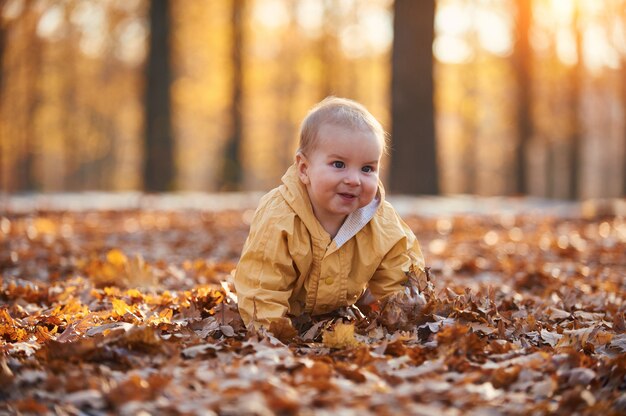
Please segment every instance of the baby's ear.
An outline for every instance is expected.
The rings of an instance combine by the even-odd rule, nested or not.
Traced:
[[[298,175],[302,183],[306,185],[310,183],[308,175],[308,161],[306,157],[303,153],[299,152],[296,155],[296,162]]]

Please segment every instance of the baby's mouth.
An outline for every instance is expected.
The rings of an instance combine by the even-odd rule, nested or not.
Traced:
[[[357,197],[357,196],[352,194],[346,193],[339,193],[340,196],[347,199],[352,199]]]

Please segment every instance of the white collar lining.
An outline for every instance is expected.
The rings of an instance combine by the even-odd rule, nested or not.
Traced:
[[[338,249],[339,248],[355,235],[373,218],[380,204],[381,200],[380,196],[377,195],[369,204],[359,209],[348,215],[348,216],[338,231],[334,239]]]

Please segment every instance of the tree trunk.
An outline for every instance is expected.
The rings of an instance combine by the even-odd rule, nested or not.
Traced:
[[[82,191],[88,188],[85,178],[86,164],[90,162],[84,160],[83,146],[81,138],[77,131],[80,127],[77,113],[79,109],[77,103],[77,91],[80,91],[80,75],[77,70],[78,41],[74,39],[75,33],[70,26],[63,44],[64,61],[55,63],[63,69],[56,69],[62,74],[64,83],[62,97],[63,107],[62,118],[63,138],[64,142],[65,170],[64,188],[68,191]],[[72,4],[68,4],[65,9],[65,18],[69,23],[72,12]]]
[[[579,22],[580,18],[580,5],[574,1],[574,16],[572,25],[574,30],[576,43],[577,60],[575,66],[571,72],[569,110],[571,125],[569,151],[569,188],[568,195],[569,199],[577,199],[579,195],[579,170],[580,160],[581,134],[580,109],[581,83],[583,68],[583,56],[582,35]]]
[[[390,181],[390,191],[409,194],[435,194],[439,192],[437,167],[434,113],[433,59],[432,48],[434,33],[435,0],[396,0],[394,4],[394,34],[392,58],[392,131],[393,144],[391,158]]]
[[[626,119],[626,56],[622,56],[621,71],[622,93],[621,91],[622,99],[622,106],[623,118]],[[623,149],[622,166],[623,170],[622,185],[622,197],[626,197],[626,122],[623,127]],[[626,19],[623,20],[626,21]]]
[[[283,171],[293,163],[294,159],[293,143],[297,135],[293,122],[292,116],[295,105],[295,97],[298,85],[298,75],[296,71],[287,71],[281,75],[281,81],[278,85],[277,90],[278,99],[277,108],[279,112],[283,116],[278,118],[277,125],[277,131],[280,136],[277,161],[280,165],[279,171]],[[294,34],[294,38],[284,41],[279,59],[289,67],[293,68],[297,67],[299,58],[300,40],[299,36],[295,36],[298,32],[297,11],[299,4],[299,0],[294,0],[289,3],[289,18],[288,33]]]
[[[6,40],[7,27],[7,23],[5,22],[0,25],[0,109],[2,106],[4,90],[4,80],[5,76],[4,67],[4,60]],[[6,186],[9,184],[5,184],[5,163],[4,159],[5,147],[6,146],[5,141],[4,135],[0,133],[0,195],[3,191],[7,191]]]
[[[530,30],[532,19],[532,0],[516,0],[517,9],[516,32],[516,43],[514,53],[514,58],[515,72],[517,80],[518,98],[517,124],[518,134],[518,140],[516,152],[515,179],[516,177],[515,190],[517,194],[528,194],[526,152],[528,144],[532,137],[533,131],[531,110],[532,106],[532,98],[531,93],[532,77],[531,73],[532,63],[532,52],[530,44]]]
[[[231,133],[225,149],[220,190],[232,191],[241,189],[243,177],[241,158],[241,150],[243,138],[243,71],[242,50],[244,43],[244,16],[245,0],[232,0],[231,12],[232,24],[231,64],[232,68],[231,103],[230,113],[231,123]]]
[[[171,190],[173,186],[174,172],[173,138],[172,136],[170,90],[171,78],[169,43],[169,0],[154,0],[150,3],[150,24],[151,32],[146,73],[147,81],[145,99],[146,111],[144,153],[144,189],[149,192],[159,192]]]
[[[622,87],[621,91],[622,101],[622,109],[623,119],[626,120],[626,53],[623,51],[621,58],[621,82]],[[623,124],[623,146],[622,167],[623,171],[622,180],[622,197],[626,197],[626,123]],[[626,1],[622,1],[621,14],[620,13],[622,25],[626,25]],[[626,35],[621,41],[626,42]]]
[[[331,95],[337,95],[336,86],[336,79],[337,75],[336,70],[337,66],[337,62],[340,58],[336,50],[337,38],[335,34],[337,26],[337,18],[333,0],[321,0],[323,9],[323,22],[322,33],[317,44],[320,63],[320,100]]]
[[[24,73],[22,77],[24,97],[22,103],[24,107],[22,108],[23,114],[19,115],[20,122],[19,126],[23,152],[17,166],[17,180],[16,189],[26,191],[34,191],[38,187],[35,172],[35,155],[36,141],[35,114],[40,103],[39,80],[41,69],[41,63],[42,44],[37,35],[36,30],[40,15],[37,11],[33,0],[24,5],[25,18],[22,29],[29,40],[28,50],[23,51],[23,69]]]

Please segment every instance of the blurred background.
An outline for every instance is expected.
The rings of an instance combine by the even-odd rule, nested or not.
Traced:
[[[44,0],[0,0],[0,191],[9,194],[26,192],[127,191],[265,191],[277,185],[283,172],[293,162],[299,122],[311,106],[330,94],[362,101],[391,135],[391,150],[385,161],[384,179],[389,192],[400,194],[528,195],[561,199],[608,198],[626,196],[626,0]]]

